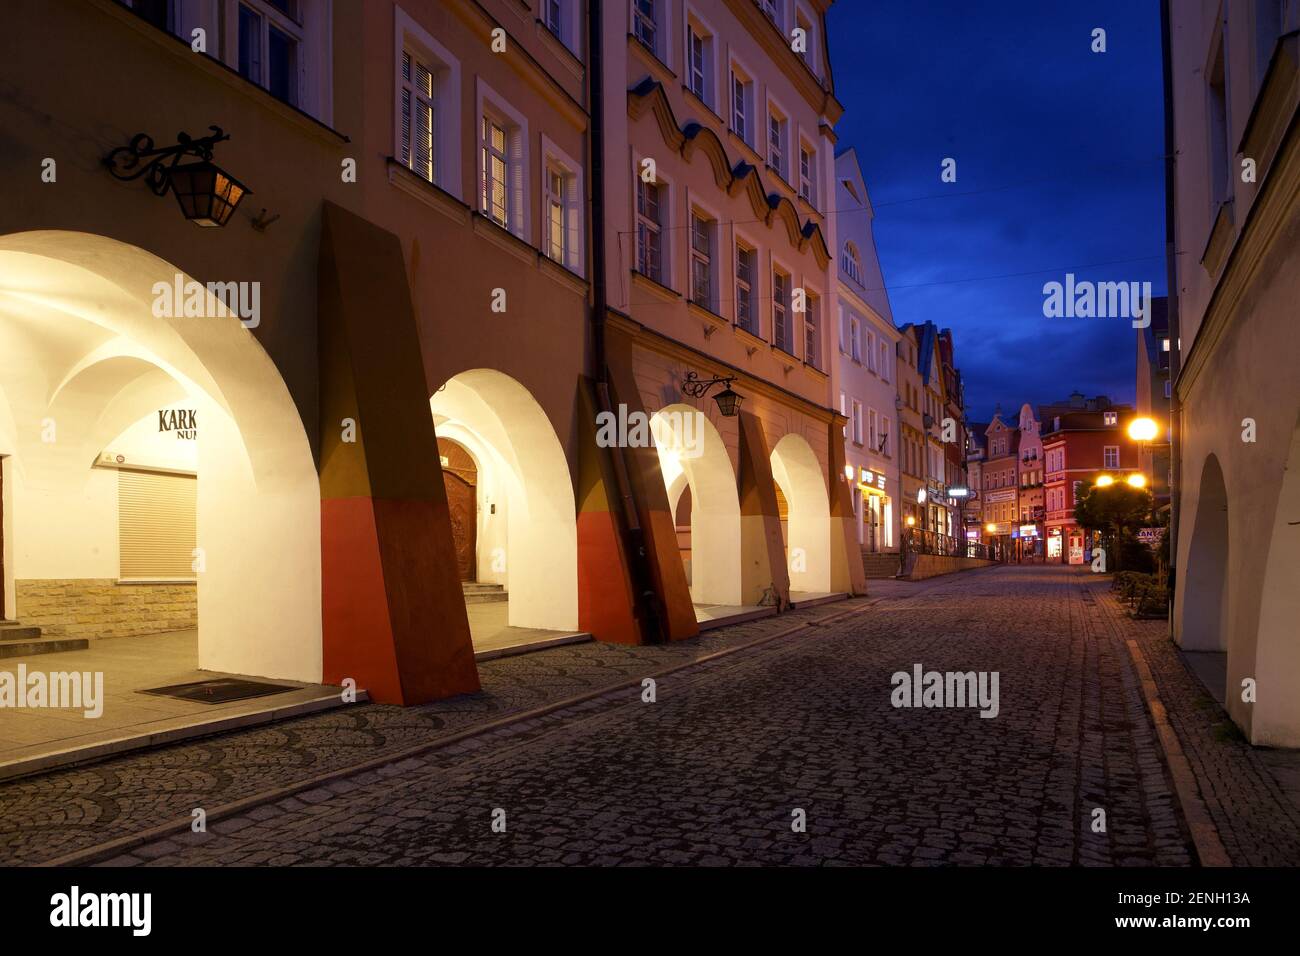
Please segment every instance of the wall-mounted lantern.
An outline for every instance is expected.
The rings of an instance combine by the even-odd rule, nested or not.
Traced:
[[[722,384],[723,390],[714,396],[722,415],[726,417],[735,417],[743,397],[730,389],[735,377],[715,378],[701,381],[695,371],[690,371],[686,375],[682,385],[683,394],[697,398],[705,397],[714,385]]]
[[[185,218],[201,226],[216,227],[227,223],[245,196],[252,191],[212,162],[214,145],[231,138],[216,126],[211,126],[212,134],[195,140],[184,132],[178,133],[176,145],[156,148],[151,137],[143,133],[136,134],[128,145],[114,149],[102,160],[112,175],[119,180],[132,181],[142,178],[154,194],[162,197],[170,189],[175,195]],[[185,157],[194,157],[195,162],[181,163]]]

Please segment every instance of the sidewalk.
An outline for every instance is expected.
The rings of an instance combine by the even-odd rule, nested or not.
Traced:
[[[339,688],[285,681],[258,681],[285,687],[285,692],[221,703],[204,703],[141,692],[148,689],[239,676],[198,670],[197,633],[192,630],[161,634],[96,640],[82,650],[0,659],[0,672],[49,675],[59,673],[102,674],[102,701],[96,701],[97,717],[87,717],[85,708],[0,708],[0,780],[208,734],[270,722],[342,705]]]
[[[1135,640],[1151,672],[1168,717],[1192,771],[1200,797],[1234,866],[1300,866],[1300,752],[1252,747],[1186,663],[1167,633],[1167,621],[1135,621],[1109,590],[1109,577],[1099,576],[1096,581],[1083,580],[1083,585],[1095,594],[1098,611],[1122,638]]]

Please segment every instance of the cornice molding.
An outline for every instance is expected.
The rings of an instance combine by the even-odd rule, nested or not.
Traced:
[[[791,244],[800,252],[811,248],[822,270],[829,266],[831,255],[820,226],[812,220],[802,220],[795,205],[787,196],[767,190],[757,167],[743,160],[732,164],[722,140],[714,130],[694,121],[683,128],[679,125],[663,84],[652,78],[647,78],[628,91],[628,116],[636,120],[648,111],[653,114],[665,144],[689,163],[696,151],[703,152],[711,165],[717,185],[732,197],[744,191],[757,218],[770,228],[778,217],[784,225]]]

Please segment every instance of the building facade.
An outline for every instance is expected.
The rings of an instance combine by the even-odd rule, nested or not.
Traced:
[[[1075,391],[1067,401],[1039,407],[1044,469],[1044,491],[1047,561],[1080,565],[1090,558],[1092,538],[1074,519],[1074,507],[1084,488],[1094,483],[1100,475],[1108,475],[1115,481],[1127,480],[1128,476],[1141,473],[1137,444],[1127,437],[1127,429],[1135,415],[1131,406],[1113,404],[1105,395],[1089,399]]]
[[[984,541],[997,544],[1002,554],[1010,549],[1019,516],[1018,459],[1019,430],[1004,419],[998,406],[984,434],[988,452],[982,469],[983,489]]]
[[[1044,557],[1045,511],[1044,463],[1040,424],[1035,417],[1032,406],[1027,403],[1021,407],[1018,423],[1018,470],[1017,537],[1017,552],[1021,559]]]
[[[1300,525],[1300,353],[1300,337],[1295,334],[1295,303],[1300,300],[1300,90],[1295,79],[1300,58],[1300,8],[1295,3],[1167,4],[1167,95],[1172,112],[1173,208],[1177,303],[1171,303],[1178,371],[1174,383],[1176,578],[1172,624],[1175,638],[1185,650],[1226,653],[1226,707],[1252,744],[1300,746],[1300,644],[1295,639],[1295,622],[1300,616]]]
[[[1136,330],[1137,349],[1136,362],[1136,409],[1140,416],[1151,418],[1158,426],[1156,438],[1140,447],[1141,468],[1151,481],[1149,486],[1158,509],[1167,508],[1170,501],[1170,401],[1172,394],[1172,379],[1170,373],[1172,342],[1169,322],[1168,297],[1157,297],[1152,300],[1151,321],[1146,327]]]
[[[859,542],[867,553],[897,552],[899,548],[901,510],[899,506],[900,487],[897,358],[899,334],[895,327],[872,232],[873,211],[856,152],[850,147],[835,158],[835,204],[838,234],[839,408],[850,422],[846,427],[846,476],[851,468],[856,486],[854,497]]]
[[[701,607],[778,609],[807,596],[864,590],[827,317],[835,296],[832,128],[840,113],[825,52],[824,3],[612,3],[434,0],[217,3],[27,0],[6,6],[0,115],[8,142],[0,167],[13,189],[0,238],[0,616],[73,638],[193,630],[201,669],[318,683],[353,681],[377,700],[408,704],[477,689],[476,652],[515,633],[585,634],[616,643],[674,639],[698,633]],[[600,422],[641,411],[658,443],[638,442],[636,424],[608,442]],[[731,383],[742,409],[710,394],[684,394],[691,378]],[[150,174],[151,149],[189,150],[177,171]],[[40,49],[23,36],[96,36],[96,44]],[[806,53],[794,53],[787,35],[798,26],[809,36]],[[593,36],[604,51],[602,75],[591,75]]]

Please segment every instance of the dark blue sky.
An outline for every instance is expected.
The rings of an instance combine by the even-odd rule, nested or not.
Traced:
[[[1037,405],[1079,391],[1133,400],[1135,332],[1126,318],[1044,318],[1042,284],[1064,280],[1066,271],[1093,281],[1151,281],[1154,296],[1165,293],[1162,99],[1159,10],[1157,0],[996,0],[838,0],[829,14],[830,48],[837,96],[847,110],[837,127],[840,148],[856,145],[875,210],[875,235],[896,323],[930,321],[953,330],[971,418],[986,422],[997,402],[1013,414],[1025,400]],[[1106,29],[1107,53],[1092,53],[1091,35],[1096,26]],[[957,182],[939,181],[944,157],[957,159]]]

